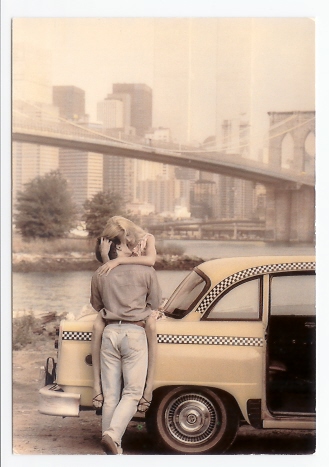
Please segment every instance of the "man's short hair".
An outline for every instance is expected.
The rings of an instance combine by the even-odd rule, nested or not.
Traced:
[[[115,238],[111,240],[110,250],[109,251],[108,256],[110,260],[117,258],[117,246],[120,242],[119,239]],[[99,262],[103,263],[103,260],[101,255],[100,248],[101,238],[103,237],[98,237],[97,240],[95,249],[95,253],[96,257]]]

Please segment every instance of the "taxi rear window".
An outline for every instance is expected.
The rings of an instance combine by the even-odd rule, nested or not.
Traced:
[[[165,306],[164,310],[165,314],[171,317],[176,318],[182,318],[188,314],[192,309],[200,296],[204,291],[207,286],[207,283],[205,279],[195,271],[192,271],[178,287],[173,294]]]

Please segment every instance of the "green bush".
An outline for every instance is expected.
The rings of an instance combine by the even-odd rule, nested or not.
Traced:
[[[52,171],[42,176],[38,176],[25,185],[23,191],[17,193],[16,211],[14,217],[16,230],[21,233],[23,237],[27,239],[36,238],[58,238],[62,237],[70,231],[76,224],[76,220],[77,210],[68,187],[68,182],[63,177],[59,171]]]

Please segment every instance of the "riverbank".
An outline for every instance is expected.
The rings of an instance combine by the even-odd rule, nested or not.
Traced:
[[[12,259],[12,272],[37,272],[86,271],[95,271],[101,264],[94,258],[94,254],[64,253],[66,254],[53,254],[49,253],[40,255],[28,253],[14,253]],[[191,270],[204,261],[200,258],[196,257],[191,257],[184,255],[172,255],[166,254],[157,256],[157,260],[154,266],[156,270]]]

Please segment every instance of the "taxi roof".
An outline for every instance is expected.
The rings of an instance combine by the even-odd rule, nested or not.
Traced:
[[[300,255],[288,256],[263,256],[241,257],[223,258],[210,260],[200,264],[195,269],[199,270],[209,277],[212,283],[218,282],[230,275],[249,268],[260,267],[264,265],[303,262],[315,262],[315,256],[304,256]]]

